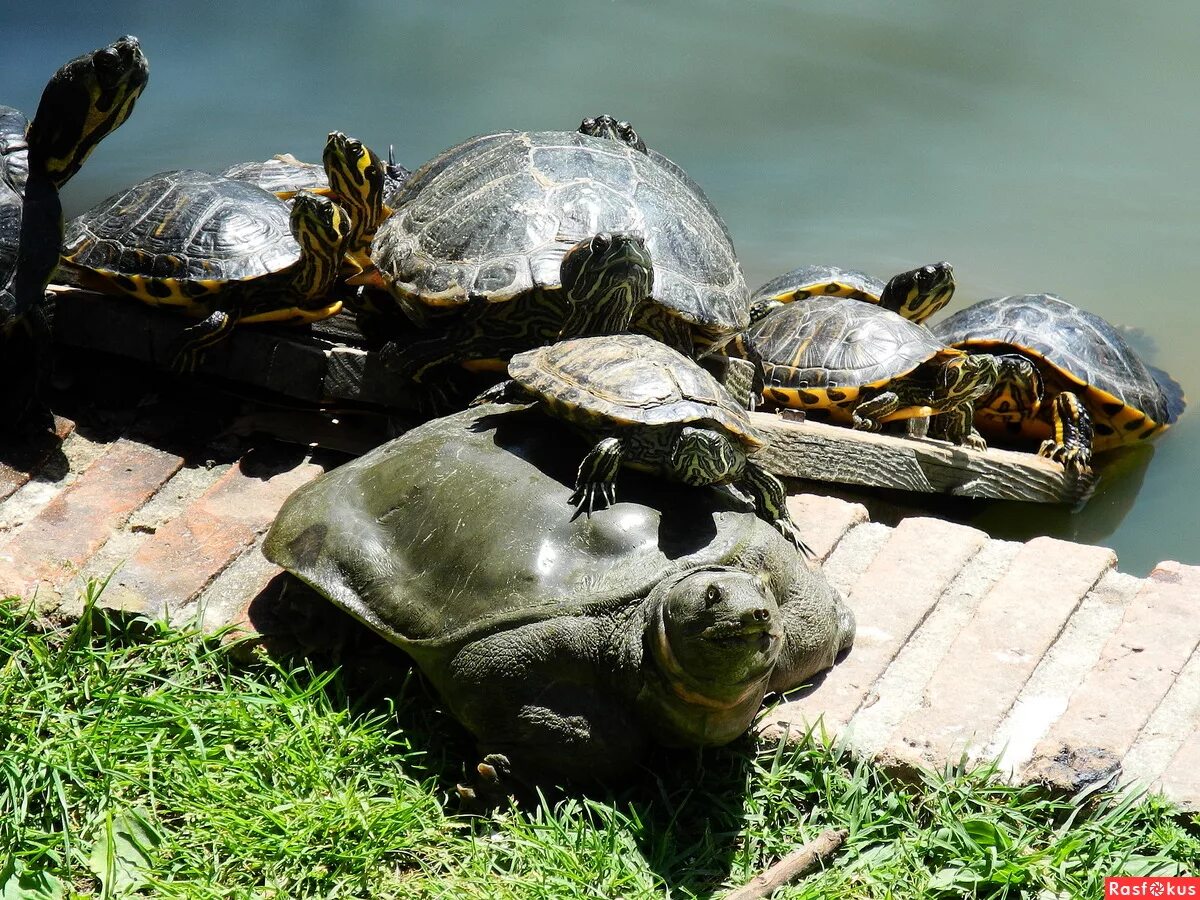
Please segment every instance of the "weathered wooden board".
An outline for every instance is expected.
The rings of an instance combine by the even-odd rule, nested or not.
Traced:
[[[936,440],[871,433],[812,421],[792,421],[771,413],[752,413],[753,421],[769,442],[756,458],[767,470],[782,476],[968,497],[1074,504],[1086,499],[1093,487],[1092,478],[1076,479],[1068,475],[1061,464],[1030,453],[991,448],[981,452]]]
[[[770,439],[759,458],[769,470],[782,476],[924,492],[942,492],[960,496],[1075,504],[1089,496],[1093,481],[1072,479],[1057,463],[1030,454],[995,449],[979,452],[937,441],[868,433],[812,422],[792,422],[772,414],[754,413],[755,423]],[[209,351],[198,373],[225,378],[315,404],[359,403],[407,413],[419,409],[417,396],[390,376],[377,355],[355,345],[356,332],[348,316],[304,328],[245,326],[237,329],[233,337]],[[61,344],[132,357],[164,368],[169,346],[189,320],[135,302],[68,288],[53,287],[56,300],[55,337]]]

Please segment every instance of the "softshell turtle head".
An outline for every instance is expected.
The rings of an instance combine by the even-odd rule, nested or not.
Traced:
[[[672,583],[661,598],[653,641],[653,656],[674,693],[682,700],[712,709],[738,706],[755,691],[774,666],[780,652],[782,640],[778,606],[764,581],[746,572],[719,567],[694,570]]]

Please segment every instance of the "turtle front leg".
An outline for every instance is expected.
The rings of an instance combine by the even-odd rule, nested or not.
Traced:
[[[168,351],[170,358],[170,367],[177,372],[185,372],[194,371],[203,360],[205,351],[209,348],[227,339],[241,317],[235,313],[218,309],[198,323],[187,328],[174,340]]]
[[[1039,455],[1060,462],[1069,473],[1078,478],[1089,474],[1094,432],[1089,414],[1076,394],[1064,391],[1055,397],[1051,410],[1051,415],[1054,437],[1043,442],[1038,451]]]
[[[752,461],[747,461],[738,486],[745,490],[753,499],[758,517],[772,525],[798,550],[810,559],[815,557],[813,551],[801,538],[800,533],[787,508],[785,488],[779,479]]]
[[[480,393],[470,402],[469,407],[475,407],[489,403],[512,404],[522,404],[534,402],[535,396],[513,379],[509,379],[486,389]]]
[[[858,403],[851,412],[853,419],[853,427],[857,430],[877,432],[882,431],[882,422],[885,417],[900,408],[901,402],[900,396],[895,391],[885,391],[871,398]]]
[[[936,416],[934,420],[937,424],[934,430],[937,436],[952,443],[980,451],[988,449],[986,441],[973,425],[974,404],[967,401]]]
[[[590,515],[592,511],[616,503],[615,482],[621,463],[624,448],[620,439],[613,437],[601,439],[584,458],[579,466],[575,490],[570,499],[577,509]]]

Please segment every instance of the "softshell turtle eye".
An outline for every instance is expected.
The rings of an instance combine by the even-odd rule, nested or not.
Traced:
[[[723,599],[721,589],[716,585],[710,585],[707,589],[706,596],[706,600],[709,605],[712,605],[719,602]]]
[[[596,234],[592,239],[590,246],[592,253],[598,256],[603,256],[608,252],[612,244],[612,240],[610,236],[604,233]]]

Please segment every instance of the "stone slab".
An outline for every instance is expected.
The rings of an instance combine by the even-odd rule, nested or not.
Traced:
[[[1070,791],[1094,781],[1101,774],[1061,765],[1065,750],[1086,751],[1090,759],[1105,753],[1116,759],[1123,758],[1197,646],[1200,634],[1195,622],[1200,611],[1200,569],[1167,564],[1154,569],[1126,610],[1122,621],[1104,647],[1096,663],[1072,694],[1067,708],[1041,741],[1022,779],[1042,783],[1052,788]]]
[[[897,726],[882,757],[887,764],[907,768],[922,765],[941,766],[985,745],[1046,651],[1051,646],[1082,599],[1117,560],[1111,550],[1042,537],[1025,544],[1006,573],[986,595],[970,622],[957,636],[924,692],[921,707]]]
[[[874,758],[883,752],[892,733],[900,722],[918,708],[931,674],[938,669],[955,637],[971,619],[983,598],[1011,565],[1021,545],[1016,542],[989,540],[965,564],[922,623],[911,636],[872,689],[869,702],[862,705],[851,720],[846,737],[847,745],[865,758]]]
[[[857,635],[849,655],[824,678],[818,689],[779,706],[763,721],[763,728],[778,728],[790,724],[806,730],[821,720],[826,731],[841,730],[860,706],[871,701],[870,690],[964,565],[986,541],[986,535],[978,530],[936,519],[909,518],[896,527],[849,592],[846,600],[857,617]]]
[[[864,505],[818,494],[804,493],[790,495],[787,499],[787,507],[803,538],[813,552],[815,558],[822,561],[828,558],[844,535],[856,526],[866,522],[869,516]]]
[[[115,442],[72,484],[55,497],[0,547],[0,592],[26,597],[38,594],[39,607],[46,608],[58,604],[57,588],[67,582],[128,518],[130,514],[150,498],[183,464],[183,460],[174,454],[126,439]]]
[[[983,755],[996,757],[1002,771],[1011,778],[1029,762],[1038,744],[1066,709],[1073,693],[1100,659],[1102,650],[1120,623],[1126,609],[1142,587],[1141,579],[1110,569],[1086,596],[1068,622],[1063,632],[1040,662],[1013,706],[993,736]]]

